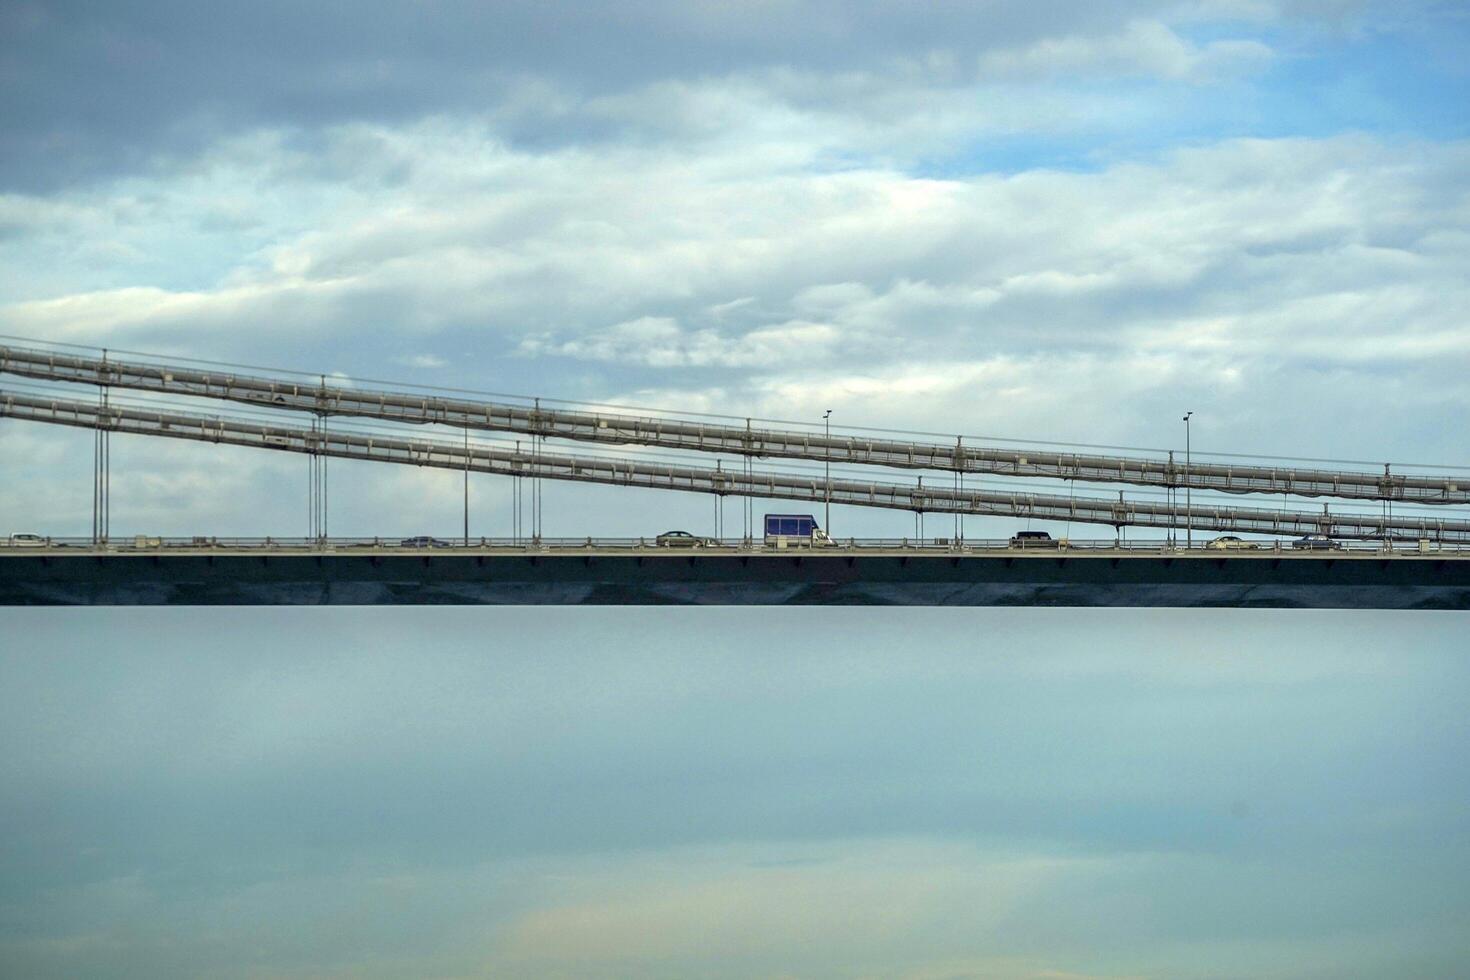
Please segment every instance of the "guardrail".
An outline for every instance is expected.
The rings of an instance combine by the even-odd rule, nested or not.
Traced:
[[[1221,557],[1266,553],[1305,555],[1343,553],[1358,555],[1470,557],[1470,550],[1431,542],[1334,541],[1331,546],[1308,548],[1286,540],[1237,542],[1226,544],[1203,541],[1192,543],[1163,540],[1067,539],[1016,542],[1012,539],[900,538],[840,538],[831,543],[769,542],[763,539],[703,539],[701,544],[676,546],[659,544],[656,537],[571,537],[534,539],[497,537],[453,538],[338,537],[334,538],[273,537],[165,536],[136,535],[99,541],[84,537],[16,536],[0,540],[0,554],[73,553],[152,553],[172,551],[256,551],[290,553],[386,552],[437,553],[504,551],[534,553],[574,553],[601,550],[647,550],[651,552],[763,553],[767,554],[877,552],[956,554],[999,552],[1057,553],[1101,551],[1146,554],[1195,554]]]

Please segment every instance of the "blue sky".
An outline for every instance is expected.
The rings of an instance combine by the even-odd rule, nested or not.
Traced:
[[[867,426],[1182,450],[1188,410],[1195,450],[1462,465],[1470,393],[1470,83],[1466,5],[1428,0],[1077,0],[912,4],[810,0],[356,4],[349,18],[333,5],[17,2],[0,5],[0,333],[50,341],[569,399]],[[1466,958],[1465,616],[1232,613],[575,611],[10,611],[0,622],[0,973],[41,976],[1441,977]],[[307,529],[306,462],[264,452],[114,438],[112,530],[118,534],[301,535]],[[0,525],[11,531],[85,535],[90,525],[90,436],[0,421]],[[331,531],[345,535],[458,534],[458,474],[333,463]],[[714,533],[715,507],[700,497],[547,486],[547,535]],[[472,534],[510,533],[510,487],[474,481]],[[909,536],[912,515],[837,511],[838,535]],[[969,535],[1009,535],[1015,521],[975,521]]]

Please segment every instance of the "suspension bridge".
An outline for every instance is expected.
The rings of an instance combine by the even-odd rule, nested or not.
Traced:
[[[94,435],[93,533],[83,540],[25,533],[0,542],[0,603],[265,602],[827,603],[1356,606],[1470,608],[1470,472],[1410,467],[1137,452],[1061,451],[1052,446],[871,430],[837,431],[759,420],[646,412],[533,398],[477,396],[204,363],[31,344],[0,344],[0,421],[88,429]],[[311,468],[308,533],[303,539],[114,538],[110,530],[111,435],[217,444],[306,456]],[[490,475],[532,487],[532,526],[505,539],[470,539],[468,525],[458,539],[341,539],[327,535],[327,462],[332,458],[464,472]],[[539,488],[544,480],[745,498],[746,524],[740,538],[551,539],[541,535]],[[752,506],[759,500],[901,511],[961,517],[1004,517],[1092,525],[1113,537],[1001,540],[945,538],[775,540],[755,533]],[[1169,532],[1162,541],[1125,541],[1129,528]],[[1263,505],[1267,497],[1301,500],[1297,507]],[[1038,493],[1037,480],[1058,486]]]

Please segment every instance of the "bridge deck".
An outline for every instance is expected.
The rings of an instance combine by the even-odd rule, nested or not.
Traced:
[[[146,538],[121,547],[0,547],[0,605],[278,605],[469,604],[636,605],[642,604],[983,606],[988,605],[1470,609],[1470,552],[1239,550],[1082,546],[1030,550],[947,544],[780,549],[734,546],[676,549],[625,543],[407,547],[359,542],[324,546],[275,542],[253,545],[171,544]]]

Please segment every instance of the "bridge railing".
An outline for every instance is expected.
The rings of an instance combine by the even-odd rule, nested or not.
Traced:
[[[564,537],[535,539],[504,537],[440,538],[426,537],[335,537],[329,538],[129,535],[98,542],[89,537],[14,535],[0,538],[0,554],[131,553],[255,551],[269,553],[443,553],[468,552],[583,553],[596,550],[646,550],[650,552],[810,554],[862,552],[890,552],[938,554],[962,554],[996,552],[1056,553],[1108,551],[1147,554],[1206,554],[1219,557],[1268,553],[1305,554],[1318,552],[1389,555],[1470,555],[1470,548],[1446,546],[1437,542],[1344,540],[1306,550],[1290,540],[1232,542],[1098,539],[1063,538],[1044,540],[933,537],[873,538],[838,538],[831,543],[769,542],[762,538],[700,538],[697,544],[672,546],[658,543],[657,537]]]

